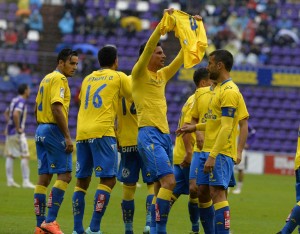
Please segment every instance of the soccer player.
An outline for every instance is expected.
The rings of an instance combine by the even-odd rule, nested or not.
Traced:
[[[247,153],[247,150],[253,142],[255,138],[256,131],[253,127],[252,125],[248,124],[248,132],[247,143],[246,141],[245,147],[242,151],[242,156],[241,160],[239,164],[235,165],[235,169],[237,169],[238,173],[238,178],[237,187],[231,192],[234,194],[240,194],[243,185],[244,175],[245,166]]]
[[[300,226],[300,128],[299,126],[298,133],[298,141],[297,150],[295,158],[295,166],[296,186],[296,201],[297,203],[293,208],[286,221],[286,223],[282,230],[276,234],[289,234],[293,233],[294,229],[298,226]],[[298,231],[300,231],[300,227],[298,227]]]
[[[233,63],[233,57],[227,50],[216,50],[209,55],[209,63],[207,67],[210,75],[210,79],[216,82],[210,102],[207,115],[207,122],[185,126],[177,130],[178,134],[185,132],[191,132],[196,130],[205,131],[205,136],[204,145],[201,153],[200,160],[205,162],[198,167],[198,174],[197,183],[204,186],[209,186],[209,193],[205,192],[203,197],[199,186],[199,196],[200,208],[201,204],[200,197],[207,199],[203,204],[207,209],[207,217],[202,218],[207,222],[214,220],[215,226],[210,224],[211,229],[205,233],[215,233],[214,228],[216,229],[216,233],[229,234],[230,224],[229,204],[227,200],[226,191],[229,185],[233,172],[234,160],[237,156],[237,129],[238,122],[242,119],[247,119],[248,115],[247,108],[243,102],[243,98],[237,87],[230,77],[230,73]],[[243,107],[244,117],[239,113],[241,108],[241,103]],[[206,218],[210,216],[213,217],[213,208],[215,212],[214,219]],[[240,142],[246,142],[245,138]],[[213,202],[214,207],[210,206]],[[207,189],[202,190],[207,191]]]
[[[19,188],[21,186],[15,182],[13,176],[13,164],[15,158],[21,157],[21,168],[23,180],[22,187],[25,188],[35,188],[35,186],[31,183],[29,179],[30,175],[30,171],[28,163],[29,161],[29,152],[27,140],[25,134],[25,126],[27,111],[27,106],[26,101],[30,94],[30,87],[26,84],[21,84],[18,88],[18,96],[12,99],[9,108],[5,111],[5,115],[7,120],[6,133],[5,151],[6,157],[6,166],[7,186],[11,187],[15,187]]]
[[[116,138],[114,128],[118,103],[120,97],[131,98],[131,85],[130,78],[122,72],[116,71],[118,67],[118,62],[117,49],[112,46],[105,46],[98,51],[98,59],[101,69],[93,72],[84,78],[79,96],[80,106],[78,115],[76,140],[77,154],[76,173],[77,181],[72,200],[73,204],[74,225],[73,234],[92,233],[98,234],[102,233],[100,229],[101,220],[104,214],[110,199],[111,192],[116,182],[118,159]],[[95,171],[95,177],[101,177],[94,197],[94,208],[92,218],[89,226],[85,231],[82,224],[85,206],[85,195],[90,183],[93,170]]]
[[[56,220],[58,213],[64,197],[65,192],[70,181],[71,181],[73,145],[68,127],[68,114],[71,95],[67,77],[72,77],[77,69],[78,61],[78,56],[77,52],[70,49],[62,49],[58,55],[57,60],[57,66],[55,70],[44,77],[40,84],[38,93],[36,98],[35,113],[38,125],[35,136],[38,164],[38,170],[39,178],[34,193],[34,205],[37,223],[35,233],[52,233],[59,234],[63,233],[60,229],[59,225]],[[54,174],[57,174],[57,178],[53,186],[49,196],[47,205],[48,209],[48,214],[45,218],[47,186],[48,187]]]
[[[151,216],[150,209],[154,193],[154,187],[153,182],[149,176],[147,176],[147,172],[137,149],[137,139],[138,131],[136,111],[135,106],[133,101],[122,97],[119,101],[119,106],[117,114],[117,136],[121,158],[118,173],[118,180],[123,182],[123,198],[121,206],[122,206],[123,219],[125,227],[125,234],[133,234],[133,222],[135,206],[134,201],[134,197],[137,183],[139,179],[139,173],[142,172],[143,182],[147,183],[148,193],[146,200],[146,223],[143,234],[150,234],[150,226]]]
[[[173,190],[175,186],[175,179],[172,166],[172,144],[169,132],[168,122],[166,116],[167,108],[165,94],[165,88],[166,84],[175,74],[179,69],[183,63],[183,51],[181,50],[177,56],[168,67],[164,67],[165,55],[162,48],[159,43],[161,32],[160,30],[161,22],[156,28],[145,45],[142,45],[140,49],[140,56],[132,71],[132,80],[133,84],[132,91],[132,95],[136,106],[138,121],[138,149],[144,163],[147,167],[149,174],[155,182],[154,187],[155,196],[153,199],[151,209],[151,222],[150,233],[157,233],[162,234],[166,233],[166,225],[170,208],[170,202]],[[172,8],[165,10],[168,14],[172,14],[174,10]],[[194,16],[194,19],[201,20],[201,16]],[[195,28],[191,26],[191,31]]]
[[[192,224],[192,233],[199,233],[199,221],[198,198],[196,182],[195,170],[190,171],[191,162],[194,150],[200,152],[200,150],[195,143],[196,138],[195,134],[186,133],[188,134],[177,136],[176,138],[173,153],[174,170],[176,185],[174,189],[172,199],[174,203],[181,194],[189,194],[188,211],[189,209],[190,220]],[[195,84],[197,88],[196,92],[200,92],[203,96],[210,91],[211,80],[209,78],[208,72],[206,68],[199,68],[194,72],[193,79]],[[182,109],[181,114],[178,125],[179,128],[184,126],[190,124],[192,119],[191,112],[192,107],[195,101],[195,93],[188,98]],[[189,177],[191,172],[193,176]],[[204,121],[206,119],[203,117]]]
[[[138,150],[142,158],[143,162],[147,167],[148,175],[154,182],[154,189],[155,195],[152,202],[151,209],[151,228],[150,233],[166,233],[166,225],[168,217],[172,192],[175,186],[175,179],[172,166],[172,144],[169,132],[168,122],[166,116],[167,108],[165,96],[165,85],[175,74],[179,69],[183,63],[183,54],[181,50],[177,56],[170,65],[164,68],[164,64],[166,57],[160,44],[159,41],[161,35],[160,30],[160,23],[154,31],[146,44],[143,44],[140,49],[140,56],[132,71],[132,95],[136,106],[139,130],[138,133]],[[170,15],[173,10],[169,10]]]

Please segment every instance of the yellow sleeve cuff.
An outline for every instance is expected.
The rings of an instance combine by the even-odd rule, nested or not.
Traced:
[[[199,131],[205,131],[205,128],[206,124],[204,123],[200,123],[196,124],[196,130]]]

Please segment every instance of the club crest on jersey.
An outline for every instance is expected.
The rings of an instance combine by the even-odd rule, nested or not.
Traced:
[[[65,89],[64,88],[60,88],[60,97],[63,98],[64,98]]]
[[[130,170],[127,168],[123,168],[122,171],[122,177],[124,178],[128,178],[130,174]]]

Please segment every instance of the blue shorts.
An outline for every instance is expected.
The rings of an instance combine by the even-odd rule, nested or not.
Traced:
[[[196,183],[198,185],[209,185],[209,175],[208,173],[204,173],[204,166],[209,154],[210,153],[201,151],[200,153],[197,153],[198,156],[196,160],[196,157],[195,157],[197,164],[196,166],[198,166],[197,172],[197,176]]]
[[[47,174],[63,174],[67,172],[72,172],[72,154],[65,152],[66,145],[64,136],[57,125],[53,124],[39,124],[36,130],[35,139],[38,163],[38,175]]]
[[[101,138],[94,138],[85,140],[77,141],[76,144],[77,151],[76,174],[76,178],[86,178],[92,175],[94,169],[96,177],[104,178],[108,178],[115,177],[117,173],[117,167],[118,161],[116,139],[112,137],[105,136]]]
[[[198,170],[197,185],[221,186],[223,186],[225,190],[226,189],[230,186],[232,186],[235,182],[233,174],[234,161],[229,157],[222,154],[217,155],[214,169],[212,173],[204,173],[203,171],[205,163],[210,153],[206,152],[201,152],[199,165]]]
[[[173,191],[173,194],[179,195],[184,194],[188,195],[189,193],[189,181],[190,167],[186,167],[182,168],[178,165],[174,165],[174,171],[176,183],[176,185]]]
[[[298,169],[295,171],[296,181],[296,187],[295,185],[296,189],[296,202],[299,202],[300,200],[300,169]]]
[[[172,142],[169,134],[164,134],[158,129],[154,127],[143,127],[139,128],[138,135],[138,150],[145,166],[149,172],[151,177],[152,181],[157,181],[164,176],[169,174],[173,174],[173,167]]]
[[[229,185],[232,178],[233,173],[234,163],[233,159],[227,156],[222,154],[218,154],[216,158],[215,165],[214,169],[213,169],[212,173],[209,173],[209,185],[212,186],[221,186],[225,189],[227,189]]]
[[[234,171],[231,176],[231,177],[228,187],[234,187],[236,184],[235,176],[234,175]]]
[[[193,179],[197,179],[198,169],[200,161],[200,157],[201,153],[199,152],[194,152],[193,155],[190,167],[190,171],[189,178],[191,180]]]
[[[150,174],[146,169],[139,154],[137,149],[137,145],[133,146],[120,147],[120,149],[121,159],[118,172],[118,180],[125,183],[136,183],[139,179],[140,170],[141,170],[144,184],[145,183],[149,183],[154,182],[151,179]]]

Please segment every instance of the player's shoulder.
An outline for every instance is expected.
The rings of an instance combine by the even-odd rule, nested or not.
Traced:
[[[239,93],[239,89],[237,85],[230,79],[228,80],[227,80],[221,84],[221,90],[223,90],[225,92],[232,92]]]
[[[196,98],[203,95],[204,94],[211,92],[212,89],[211,86],[206,86],[208,87],[201,87],[196,90],[195,93]]]

